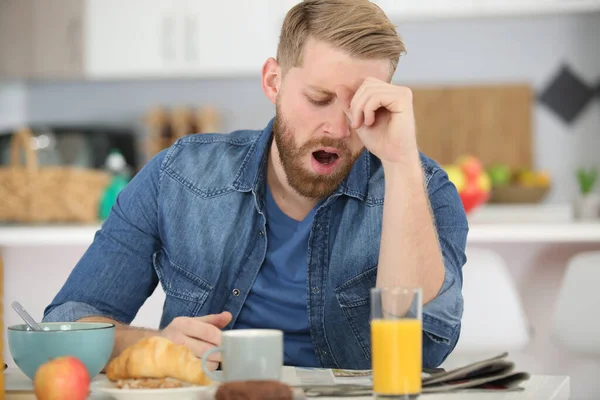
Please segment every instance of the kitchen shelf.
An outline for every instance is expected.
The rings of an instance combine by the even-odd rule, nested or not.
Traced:
[[[600,221],[581,222],[573,220],[571,208],[567,205],[560,204],[556,205],[488,205],[479,208],[469,215],[470,232],[468,238],[468,244],[501,243],[600,243]],[[100,223],[90,225],[58,225],[36,226],[0,225],[0,247],[29,246],[86,246],[91,243],[96,232],[100,227]]]
[[[471,224],[468,239],[468,244],[499,243],[594,243],[600,244],[600,223],[591,222],[587,223],[581,222],[574,222],[570,223],[495,223],[481,224],[475,223]]]

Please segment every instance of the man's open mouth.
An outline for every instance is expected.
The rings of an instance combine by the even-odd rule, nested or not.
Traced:
[[[321,164],[326,165],[330,164],[336,161],[339,157],[337,153],[325,151],[326,150],[320,150],[312,153],[312,155],[315,159],[317,161]]]

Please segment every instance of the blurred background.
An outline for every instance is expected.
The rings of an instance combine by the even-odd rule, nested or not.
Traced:
[[[594,284],[600,277],[600,184],[595,174],[600,162],[600,0],[421,0],[376,0],[396,25],[407,49],[398,66],[393,82],[413,89],[420,149],[441,163],[460,192],[471,223],[468,247],[469,260],[464,269],[465,316],[462,339],[445,366],[455,365],[508,351],[517,368],[534,374],[571,375],[571,399],[595,398],[600,389],[600,322],[596,316],[600,298]],[[7,304],[17,299],[38,319],[87,247],[118,193],[151,157],[182,135],[264,128],[275,111],[260,89],[260,71],[265,59],[275,55],[281,21],[295,0],[243,0],[216,2],[185,0],[0,0],[0,254],[4,263],[4,326],[20,321]],[[136,316],[135,324],[157,327],[164,296],[160,286]],[[14,366],[8,350],[4,350],[4,362]]]

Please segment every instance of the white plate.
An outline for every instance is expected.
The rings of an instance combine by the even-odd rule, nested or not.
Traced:
[[[92,394],[100,394],[107,395],[111,398],[118,400],[168,400],[172,399],[183,400],[208,400],[213,398],[216,387],[212,385],[210,386],[188,386],[179,388],[159,389],[122,389],[114,387],[114,383],[108,380],[104,380],[96,382],[91,385]]]

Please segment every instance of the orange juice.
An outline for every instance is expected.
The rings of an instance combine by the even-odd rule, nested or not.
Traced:
[[[419,319],[398,319],[394,320],[374,319],[371,323],[373,386],[374,393],[380,395],[392,395],[419,394],[421,390],[422,350],[422,325]]]

